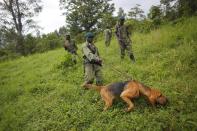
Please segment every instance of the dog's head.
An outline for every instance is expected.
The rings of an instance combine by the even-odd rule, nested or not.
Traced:
[[[162,94],[159,90],[153,89],[152,90],[152,95],[154,96],[156,104],[158,104],[164,106],[168,103],[168,101],[167,97]]]
[[[161,94],[158,98],[157,96],[156,103],[163,106],[165,106],[167,104],[168,100],[169,99],[165,98],[167,97]]]

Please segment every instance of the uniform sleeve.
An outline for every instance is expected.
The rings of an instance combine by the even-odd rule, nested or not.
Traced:
[[[66,49],[68,48],[67,41],[65,41],[63,47],[64,45],[65,50]]]
[[[85,46],[82,48],[83,53],[89,61],[98,60],[99,60],[99,57],[96,52],[94,55],[89,48]]]
[[[129,30],[129,29],[128,25],[126,28],[127,35],[129,38],[131,34]]]

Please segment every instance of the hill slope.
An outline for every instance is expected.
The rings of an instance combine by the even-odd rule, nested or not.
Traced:
[[[133,49],[138,62],[133,65],[127,57],[122,62],[119,58],[119,49],[115,38],[107,50],[104,46],[104,42],[101,38],[96,44],[99,48],[101,56],[104,60],[103,74],[105,83],[109,83],[114,81],[125,80],[125,76],[112,69],[118,70],[122,72],[126,72],[134,78],[146,84],[161,90],[169,99],[170,103],[167,107],[153,108],[146,103],[144,99],[139,99],[134,101],[136,108],[131,112],[126,114],[123,110],[126,104],[120,101],[115,103],[112,108],[105,112],[102,112],[103,104],[98,93],[91,90],[85,90],[81,89],[80,85],[83,81],[83,67],[81,61],[76,65],[69,65],[70,57],[63,49],[60,49],[41,54],[37,54],[11,61],[0,63],[0,130],[91,130],[182,130],[197,130],[197,80],[197,18],[194,17],[183,21],[175,25],[164,25],[161,29],[153,31],[148,34],[134,34],[132,38],[133,40]]]

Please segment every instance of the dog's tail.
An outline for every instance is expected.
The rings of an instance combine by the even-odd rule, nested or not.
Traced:
[[[88,89],[94,89],[98,91],[99,93],[100,91],[104,86],[99,86],[91,84],[87,84],[83,86]]]

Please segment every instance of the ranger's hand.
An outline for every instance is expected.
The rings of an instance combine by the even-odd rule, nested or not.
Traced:
[[[102,65],[102,60],[100,59],[99,58],[98,62],[101,67]]]
[[[102,66],[102,60],[100,59],[97,60],[96,59],[94,63],[100,66]]]

